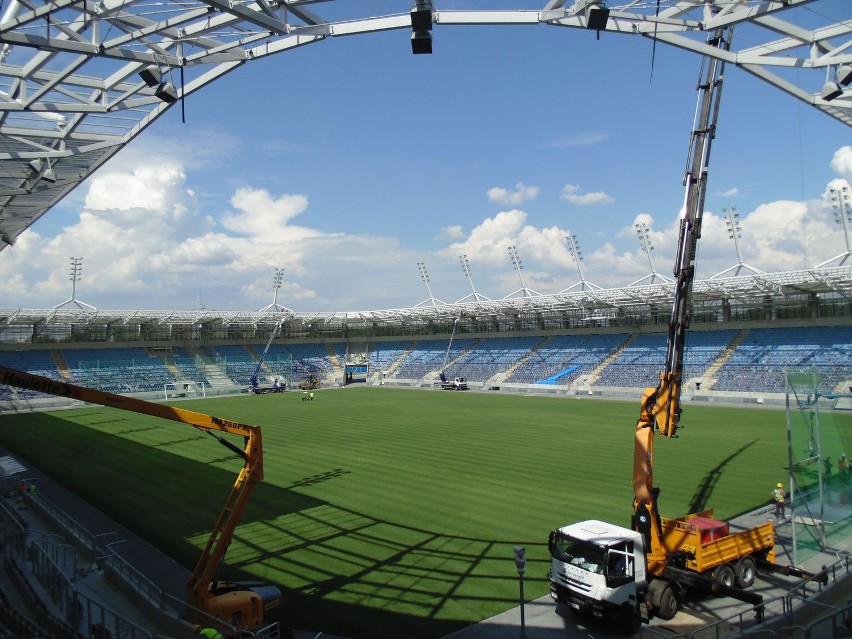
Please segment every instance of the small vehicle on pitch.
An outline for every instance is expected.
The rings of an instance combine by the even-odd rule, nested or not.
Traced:
[[[299,384],[299,390],[311,390],[320,388],[322,383],[320,379],[314,374],[310,374],[304,381]]]
[[[440,382],[442,390],[468,390],[468,385],[465,377],[455,377],[453,381],[449,381],[442,371],[440,374]]]

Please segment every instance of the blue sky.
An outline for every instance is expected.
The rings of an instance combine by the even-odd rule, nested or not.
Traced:
[[[516,246],[526,287],[542,293],[558,292],[578,282],[579,273],[565,246],[568,231],[580,240],[586,280],[604,287],[627,285],[651,273],[636,237],[634,223],[642,220],[652,227],[656,271],[670,275],[701,61],[697,55],[658,44],[652,66],[652,43],[638,38],[540,26],[435,27],[433,55],[412,56],[406,30],[328,40],[246,65],[186,100],[186,124],[177,105],[1,254],[2,307],[52,307],[70,297],[69,257],[84,257],[76,298],[102,309],[183,309],[252,310],[272,302],[274,269],[286,269],[278,302],[296,311],[372,310],[413,306],[429,297],[416,263],[425,263],[434,297],[451,303],[472,293],[457,258],[467,254],[476,291],[493,299],[508,295],[521,286],[506,247]],[[852,136],[845,126],[731,66],[725,76],[718,132],[713,148],[698,276],[707,277],[736,264],[736,253],[724,225],[724,209],[735,206],[743,223],[741,246],[746,264],[767,271],[813,266],[846,250],[841,228],[834,221],[829,190],[852,182]]]

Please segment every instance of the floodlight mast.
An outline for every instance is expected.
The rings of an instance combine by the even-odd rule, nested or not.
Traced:
[[[528,288],[525,283],[522,275],[523,265],[522,261],[518,253],[516,246],[509,246],[508,249],[510,260],[519,278],[521,288],[506,296],[504,299],[509,299],[519,294],[523,297],[530,297],[540,295],[540,293]]]
[[[816,268],[820,268],[839,260],[838,266],[843,265],[852,253],[852,241],[850,241],[850,233],[849,224],[852,223],[852,210],[850,210],[849,191],[848,186],[844,186],[839,189],[830,188],[831,199],[833,204],[836,223],[842,225],[846,247],[846,251],[816,266]]]
[[[641,251],[644,252],[647,256],[651,270],[650,274],[628,285],[629,286],[635,286],[649,279],[652,285],[657,278],[665,282],[671,282],[671,280],[657,272],[652,254],[655,249],[650,236],[652,230],[646,222],[635,223],[635,228],[640,245]]]
[[[587,281],[585,278],[583,267],[582,268],[583,257],[579,242],[575,234],[569,232],[565,237],[567,244],[567,249],[573,260],[575,261],[580,278],[579,282],[559,292],[565,293],[579,286],[581,291],[588,289],[600,290],[600,287]]]
[[[477,292],[473,282],[468,259],[466,254],[458,257],[463,271],[470,285],[472,293],[457,301],[456,303],[461,303],[467,301],[472,297],[474,302],[484,301],[489,301],[491,299]]]
[[[71,264],[70,271],[70,280],[72,283],[72,288],[71,297],[52,308],[58,309],[68,304],[72,303],[81,309],[86,308],[90,310],[98,310],[94,307],[81,301],[76,298],[76,283],[81,280],[82,265],[83,257],[71,257],[70,260]]]
[[[273,279],[274,294],[272,303],[258,310],[258,313],[263,313],[267,311],[280,312],[292,312],[291,310],[281,305],[277,302],[278,294],[283,282],[284,268],[276,268]]]
[[[723,208],[727,217],[726,224],[730,237],[734,242],[738,263],[734,266],[730,267],[710,277],[709,279],[719,278],[734,270],[733,276],[737,276],[742,269],[746,269],[757,275],[763,274],[763,272],[744,263],[741,252],[739,242],[742,230],[739,219],[739,215],[735,207]]]
[[[434,297],[431,290],[430,283],[430,278],[424,262],[417,262],[418,269],[422,280],[426,287],[429,296],[428,299],[416,305],[416,307],[427,305],[434,306],[446,304],[444,302]]]

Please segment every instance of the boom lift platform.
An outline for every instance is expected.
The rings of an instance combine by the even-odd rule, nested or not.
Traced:
[[[197,620],[209,624],[210,618],[221,619],[230,629],[255,631],[280,621],[281,591],[274,585],[245,585],[220,581],[219,573],[234,532],[255,487],[263,478],[263,456],[261,428],[205,414],[84,387],[0,366],[0,383],[10,386],[152,416],[187,424],[210,435],[244,462],[231,491],[187,583],[188,604],[206,614]],[[243,449],[221,436],[217,432],[243,437]]]

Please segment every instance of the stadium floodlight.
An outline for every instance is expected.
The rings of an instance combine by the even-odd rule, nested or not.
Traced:
[[[641,251],[647,255],[651,270],[650,274],[628,285],[633,286],[650,279],[652,285],[657,278],[665,282],[673,282],[670,278],[665,277],[658,273],[655,266],[652,254],[655,249],[651,239],[651,228],[645,222],[635,223],[635,229],[640,243]]]
[[[72,288],[71,297],[62,303],[54,306],[54,310],[71,303],[75,304],[79,308],[83,309],[84,307],[90,310],[97,310],[96,308],[77,299],[76,296],[76,284],[81,278],[83,257],[71,257],[70,259],[71,265],[69,274],[71,274],[69,278],[72,283]]]
[[[476,290],[473,282],[467,255],[460,255],[458,259],[464,273],[471,287],[472,293],[457,301],[456,303],[461,303],[473,298],[473,301],[477,302],[482,301],[490,301],[490,299],[478,293]]]
[[[281,305],[277,301],[278,293],[282,285],[284,272],[285,272],[283,268],[276,268],[274,274],[272,283],[274,291],[273,299],[272,303],[258,310],[258,313],[263,313],[268,311],[279,312],[288,312],[292,314],[293,311]]]
[[[727,228],[729,237],[734,243],[738,261],[736,265],[728,268],[710,277],[712,279],[721,277],[733,270],[735,276],[739,275],[740,270],[744,268],[750,271],[754,274],[764,274],[764,272],[754,268],[744,263],[742,257],[740,249],[739,240],[742,236],[742,230],[740,222],[740,216],[735,207],[729,207],[723,209],[727,217],[725,224]]]
[[[850,209],[849,189],[847,185],[838,189],[830,188],[829,190],[835,217],[836,223],[842,226],[846,245],[846,251],[816,266],[816,268],[821,268],[839,260],[837,266],[842,266],[852,253],[852,238],[850,238],[850,225],[852,225],[852,209]]]
[[[595,289],[600,290],[600,287],[585,280],[584,272],[582,267],[583,257],[578,238],[574,234],[569,232],[565,237],[567,244],[567,249],[574,262],[576,263],[578,271],[580,277],[580,281],[565,289],[559,293],[565,293],[579,286],[581,291],[588,289]]]
[[[445,304],[445,302],[439,300],[433,296],[430,285],[430,278],[424,262],[417,262],[417,264],[420,276],[426,287],[429,297],[425,300],[416,305],[416,307],[420,307],[426,305],[436,306]]]
[[[843,64],[838,67],[835,74],[836,81],[843,86],[848,86],[852,81],[852,65],[848,64]]]
[[[506,296],[502,299],[508,299],[516,296],[520,293],[522,297],[529,297],[541,295],[539,293],[530,289],[526,286],[522,275],[523,265],[517,250],[517,247],[509,245],[508,250],[511,262],[515,271],[517,272],[521,286],[521,288]]]

